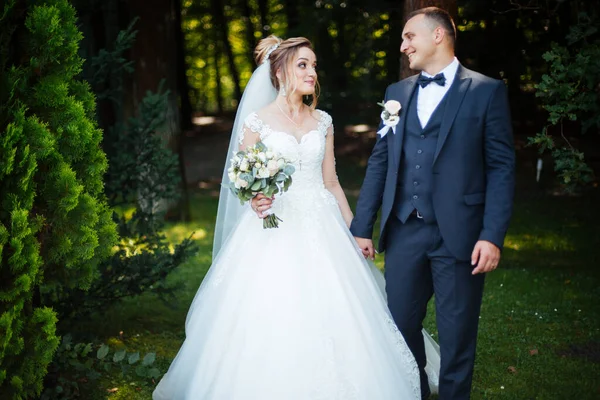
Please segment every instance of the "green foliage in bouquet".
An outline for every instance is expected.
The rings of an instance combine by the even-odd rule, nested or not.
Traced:
[[[99,264],[108,257],[117,240],[116,227],[103,191],[103,175],[107,168],[107,160],[100,146],[102,135],[94,120],[95,100],[87,84],[76,79],[81,70],[83,61],[76,53],[82,36],[76,25],[75,11],[67,0],[44,0],[35,2],[8,0],[0,7],[0,389],[2,399],[34,399],[40,395],[44,376],[59,342],[56,332],[57,317],[44,300],[48,293],[70,289],[85,290],[92,284]]]
[[[286,192],[292,183],[292,175],[295,171],[295,167],[287,160],[271,151],[260,141],[254,145],[249,147],[244,151],[238,152],[231,160],[231,165],[228,170],[228,176],[231,182],[230,187],[235,196],[237,196],[242,205],[249,201],[259,193],[261,193],[270,198],[276,194]],[[263,221],[263,228],[277,228],[279,219],[275,214],[269,214]]]
[[[580,121],[583,133],[593,128],[597,134],[600,129],[600,62],[600,38],[598,28],[598,20],[582,13],[579,17],[579,23],[572,28],[565,46],[554,43],[551,48],[542,56],[549,66],[549,72],[542,76],[542,80],[536,87],[536,95],[542,99],[543,106],[548,112],[548,125],[539,133],[529,139],[529,143],[538,146],[540,152],[550,151],[555,161],[555,170],[568,191],[584,186],[593,180],[593,172],[585,160],[583,151],[572,145],[563,133],[563,121]],[[552,137],[548,131],[557,126],[557,135]],[[557,138],[561,143],[557,143]]]
[[[196,244],[189,238],[172,247],[164,234],[166,203],[178,198],[180,194],[180,178],[177,154],[172,152],[160,132],[166,121],[168,93],[159,87],[157,93],[148,92],[140,104],[137,116],[129,118],[127,122],[109,127],[105,133],[104,148],[107,154],[109,167],[106,176],[106,192],[110,206],[119,211],[113,215],[121,239],[114,249],[111,258],[99,265],[97,277],[87,291],[73,290],[58,294],[54,300],[61,317],[73,318],[104,309],[119,300],[146,292],[154,292],[166,298],[173,294],[176,288],[166,284],[167,275],[197,252]],[[134,72],[131,65],[122,55],[133,45],[136,33],[133,29],[135,19],[125,31],[120,32],[113,49],[100,51],[91,61],[93,73],[90,82],[100,97],[111,101],[116,110],[122,109],[120,100],[123,96],[122,74]],[[126,210],[134,208],[132,215],[127,215]]]

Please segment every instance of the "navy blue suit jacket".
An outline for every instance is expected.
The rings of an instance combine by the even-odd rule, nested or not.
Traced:
[[[454,83],[447,94],[449,98],[443,117],[433,163],[432,203],[441,234],[448,249],[458,260],[469,260],[476,240],[487,240],[502,249],[512,210],[514,187],[515,154],[507,92],[504,83],[459,66]],[[410,99],[417,86],[415,75],[389,86],[384,100],[398,100],[402,106],[395,134],[390,130],[386,136],[378,138],[369,160],[365,177],[350,230],[355,237],[371,238],[378,210],[382,209],[379,251],[385,251],[387,246],[403,245],[399,243],[386,243],[386,226],[394,208],[399,169],[401,163],[405,113]]]

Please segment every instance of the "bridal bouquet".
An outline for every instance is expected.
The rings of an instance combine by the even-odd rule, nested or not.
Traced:
[[[275,194],[287,191],[292,182],[292,174],[296,171],[291,162],[271,151],[261,142],[259,142],[243,151],[238,151],[231,160],[231,165],[228,171],[228,176],[231,182],[230,188],[235,195],[240,201],[242,205],[258,194],[261,193],[270,198]],[[283,221],[273,213],[263,219],[263,228],[277,228],[279,225],[278,221]]]

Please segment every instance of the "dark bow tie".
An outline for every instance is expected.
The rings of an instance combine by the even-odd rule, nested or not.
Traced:
[[[423,88],[424,88],[432,82],[434,82],[441,86],[445,86],[446,79],[443,73],[438,73],[436,76],[432,77],[427,77],[423,75],[422,74],[418,76],[417,83]]]

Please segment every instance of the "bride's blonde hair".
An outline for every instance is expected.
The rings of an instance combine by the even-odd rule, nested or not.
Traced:
[[[276,75],[277,71],[280,71],[282,78],[282,83],[287,94],[292,94],[297,90],[295,76],[293,69],[293,62],[296,54],[300,48],[306,47],[314,51],[312,44],[307,38],[301,37],[291,38],[284,40],[274,35],[271,35],[259,41],[254,52],[256,61],[258,65],[262,64],[268,55],[270,62],[270,75],[271,81],[276,90],[280,91],[280,83]],[[312,93],[309,105],[313,111],[316,107],[320,89],[317,77],[315,77],[315,93]],[[279,45],[276,49],[269,54],[267,54],[272,47],[277,44]]]

